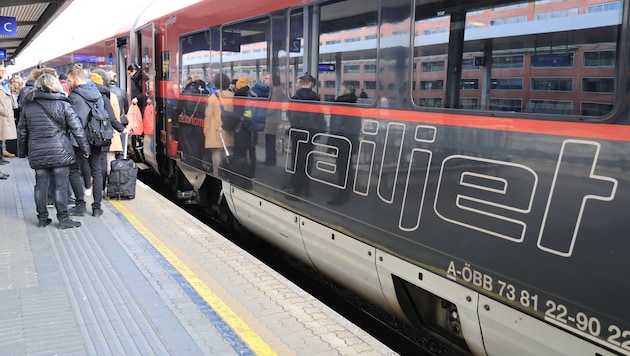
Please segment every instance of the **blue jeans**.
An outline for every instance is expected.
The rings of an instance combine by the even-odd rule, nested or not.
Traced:
[[[55,189],[55,205],[57,213],[57,218],[59,222],[69,220],[68,207],[68,192],[69,166],[49,168],[35,170],[36,183],[34,189],[34,195],[37,213],[39,221],[44,221],[48,218],[47,203],[47,198],[48,188],[51,182],[51,176],[54,176],[53,182]]]

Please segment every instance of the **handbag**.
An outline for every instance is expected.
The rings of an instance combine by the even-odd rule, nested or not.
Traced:
[[[154,108],[152,103],[147,103],[147,104],[144,110],[143,117],[143,131],[145,135],[153,135],[154,133],[155,122],[154,115]]]
[[[131,132],[132,135],[143,135],[143,120],[142,115],[139,108],[136,104],[131,104],[126,115],[128,122],[127,127]]]

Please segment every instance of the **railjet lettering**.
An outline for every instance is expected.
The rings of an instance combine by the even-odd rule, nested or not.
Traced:
[[[309,137],[308,131],[290,130],[292,142],[297,142],[296,150],[308,149],[310,143],[313,147],[306,157],[308,163],[304,165],[308,178],[339,189],[349,188],[357,195],[376,194],[385,204],[393,204],[395,194],[403,194],[398,227],[401,231],[414,231],[420,228],[430,174],[437,174],[429,169],[435,157],[431,150],[417,147],[405,150],[403,145],[406,125],[397,123],[387,123],[385,127],[375,120],[362,120],[362,139],[359,143],[357,160],[350,165],[348,157],[339,158],[339,152],[351,152],[352,142],[339,136],[319,133]],[[538,188],[539,178],[535,170],[523,164],[463,155],[452,155],[444,158],[441,164],[433,207],[434,212],[444,221],[515,243],[523,243],[528,226],[522,218],[531,213],[535,195],[545,193]],[[542,251],[565,257],[572,255],[586,206],[593,200],[610,201],[614,199],[618,183],[616,179],[596,174],[601,144],[593,141],[567,139],[562,142],[545,211],[539,226],[531,227],[539,229],[537,247]],[[414,134],[414,142],[425,144],[434,144],[438,131],[437,126],[417,125]],[[295,160],[299,155],[287,154],[285,171],[294,174]],[[574,181],[580,179],[579,194],[574,184],[562,184],[570,177]],[[337,177],[339,170],[346,177],[340,182]],[[371,183],[375,166],[377,182]],[[385,135],[378,135],[379,130],[386,130]],[[377,137],[385,137],[384,141],[377,141]],[[381,157],[376,157],[378,152],[382,152]],[[568,195],[566,189],[573,189]]]

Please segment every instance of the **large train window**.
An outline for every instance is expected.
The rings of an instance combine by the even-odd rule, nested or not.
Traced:
[[[258,84],[269,88],[270,81],[265,79],[269,76],[269,63],[270,57],[269,44],[271,40],[271,23],[269,17],[263,17],[234,24],[223,26],[221,30],[221,71],[226,74],[231,78],[239,81],[237,85],[239,86],[246,83],[250,88],[254,88]],[[267,89],[266,93],[267,97],[269,92]],[[239,93],[237,89],[234,93]]]
[[[308,16],[304,17],[304,7],[292,10],[290,18],[289,51],[293,53],[290,58],[290,71],[295,83],[298,76],[305,72],[308,67],[318,80],[316,90],[323,101],[345,101],[350,93],[354,93],[359,103],[371,103],[376,95],[377,70],[378,16],[377,0],[350,0],[346,1],[332,0],[313,5],[313,11],[307,12]],[[303,62],[305,57],[315,61],[305,66]],[[290,91],[295,91],[291,84]]]
[[[412,95],[415,105],[420,107],[433,106],[448,108],[532,113],[541,118],[552,117],[546,115],[602,117],[610,113],[615,102],[617,88],[616,65],[618,41],[624,1],[543,0],[499,3],[494,1],[490,7],[485,1],[472,1],[453,6],[453,2],[430,2],[415,0],[413,75]]]
[[[190,94],[207,95],[208,91],[206,88],[206,84],[209,80],[213,64],[218,68],[218,50],[211,49],[210,31],[206,30],[189,34],[180,37],[180,52],[181,56],[180,61],[180,81],[179,86],[180,92]]]

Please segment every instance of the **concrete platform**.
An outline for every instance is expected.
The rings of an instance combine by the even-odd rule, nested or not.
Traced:
[[[0,355],[348,355],[394,355],[391,350],[221,236],[138,181],[136,199],[128,201],[103,201],[104,216],[96,218],[89,215],[74,218],[82,222],[81,228],[57,230],[54,207],[51,212],[54,222],[46,228],[38,228],[33,196],[34,174],[26,159],[12,158],[10,164],[0,166],[0,170],[11,175],[0,184]]]

